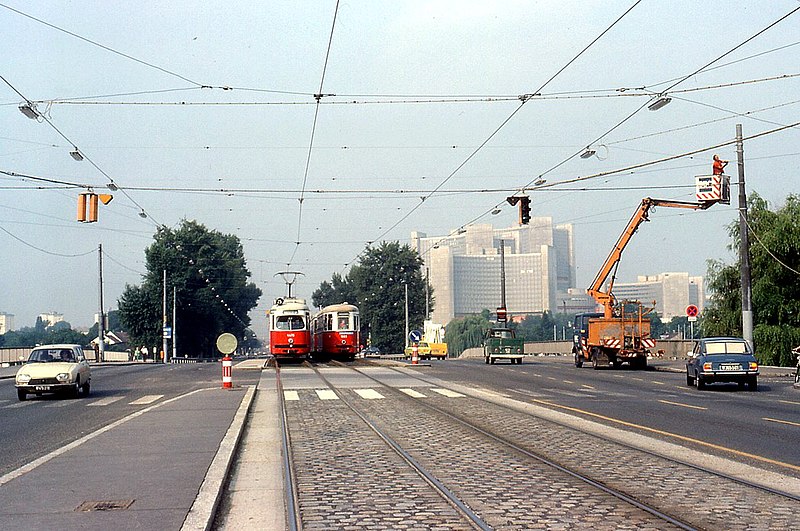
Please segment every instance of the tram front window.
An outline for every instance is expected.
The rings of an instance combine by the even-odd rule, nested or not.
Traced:
[[[301,330],[305,328],[303,318],[299,316],[279,316],[276,321],[276,330]]]

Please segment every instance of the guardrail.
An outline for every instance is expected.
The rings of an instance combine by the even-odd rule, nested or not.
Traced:
[[[16,347],[12,348],[0,348],[0,364],[7,364],[12,365],[21,364],[28,356],[32,347]]]

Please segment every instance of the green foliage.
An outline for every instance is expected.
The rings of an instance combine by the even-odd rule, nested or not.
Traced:
[[[489,320],[489,311],[485,310],[480,316],[469,316],[462,318],[452,320],[447,326],[446,331],[446,341],[448,345],[448,350],[449,356],[456,357],[460,355],[463,351],[469,348],[482,346],[484,332],[493,325]]]
[[[317,307],[344,302],[348,302],[358,305],[361,314],[362,336],[371,338],[371,345],[380,348],[382,352],[402,352],[405,344],[405,285],[408,285],[409,329],[422,328],[425,312],[425,281],[421,272],[423,262],[415,250],[398,242],[382,242],[379,246],[366,248],[357,264],[352,267],[345,278],[334,273],[330,282],[324,281],[312,295],[312,303]]]
[[[573,316],[561,313],[553,314],[549,312],[545,312],[540,315],[527,315],[516,327],[517,336],[529,341],[554,341],[554,325],[555,327],[555,340],[571,340],[572,336],[572,331],[571,320]]]
[[[131,339],[131,345],[161,345],[163,271],[167,270],[167,313],[171,322],[173,286],[177,296],[177,320],[176,327],[179,331],[178,354],[196,357],[213,357],[218,355],[214,345],[219,333],[228,332],[242,339],[249,321],[248,312],[255,306],[262,291],[247,279],[250,277],[239,238],[208,229],[204,225],[185,219],[176,230],[160,226],[154,237],[154,242],[145,251],[147,272],[140,286],[127,285],[119,301],[119,316]]]
[[[71,325],[67,322],[60,322],[50,327],[45,328],[41,319],[37,319],[37,324],[33,327],[24,327],[19,330],[10,331],[0,337],[0,345],[7,348],[16,347],[32,347],[36,345],[66,343],[87,346],[94,336],[76,331],[71,329]]]
[[[754,194],[750,196],[748,216],[752,288],[751,297],[753,313],[756,354],[761,362],[767,364],[793,364],[788,346],[797,346],[800,333],[800,276],[797,272],[800,268],[800,196],[790,194],[782,207],[773,213],[765,200]],[[720,335],[742,336],[740,264],[728,265],[714,261],[709,263],[708,284],[711,300],[706,309],[702,332],[707,336]],[[740,239],[738,222],[733,222],[728,229],[732,242],[729,247],[737,251]]]

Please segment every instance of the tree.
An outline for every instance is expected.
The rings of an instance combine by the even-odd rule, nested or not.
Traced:
[[[790,195],[783,206],[774,212],[770,210],[767,201],[753,193],[748,202],[748,222],[750,234],[750,245],[754,339],[757,357],[761,363],[786,366],[795,364],[791,354],[791,348],[800,344],[800,234],[800,195]],[[707,335],[741,335],[741,288],[739,263],[727,265],[717,261],[709,263],[709,290],[712,296],[703,321],[703,333]],[[732,250],[738,250],[740,241],[739,224],[735,221],[727,228],[733,242],[728,246]]]
[[[153,243],[145,251],[147,272],[140,286],[127,285],[118,302],[120,320],[130,335],[132,345],[161,345],[163,271],[167,271],[167,293],[171,295],[175,287],[177,302],[177,327],[181,332],[177,352],[198,357],[213,357],[218,354],[215,349],[216,338],[223,332],[229,332],[242,339],[249,322],[248,311],[255,306],[262,291],[249,281],[250,273],[247,268],[241,243],[237,237],[210,230],[198,222],[184,220],[176,230],[161,226],[156,232]],[[168,296],[167,315],[172,316],[172,296]]]
[[[447,326],[446,339],[448,347],[448,352],[450,356],[458,356],[468,348],[478,347],[482,346],[485,331],[492,326],[489,310],[485,310],[479,315],[474,315],[452,320]]]
[[[425,280],[421,274],[422,261],[417,252],[406,245],[401,245],[397,242],[383,242],[377,247],[367,246],[358,263],[351,268],[346,277],[334,274],[330,282],[324,281],[311,297],[315,307],[344,302],[356,304],[360,309],[362,328],[362,337],[370,337],[372,346],[376,346],[385,352],[402,352],[405,342],[405,286],[408,286],[409,328],[421,328],[425,315]],[[429,294],[433,291],[428,287]]]
[[[329,305],[355,301],[357,298],[354,287],[350,281],[337,273],[332,274],[331,282],[323,281],[319,288],[312,293],[312,303],[314,307],[321,308]]]

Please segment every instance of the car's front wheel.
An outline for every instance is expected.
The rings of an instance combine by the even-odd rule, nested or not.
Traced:
[[[21,389],[17,389],[17,393],[19,401],[25,401],[27,397],[27,394],[25,390]]]
[[[84,397],[88,397],[90,393],[90,381],[88,380],[83,384],[82,388],[83,394]]]

